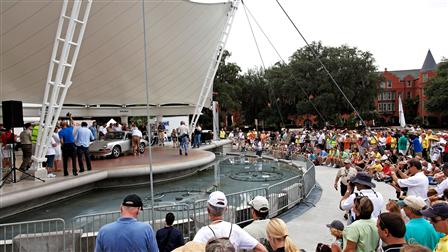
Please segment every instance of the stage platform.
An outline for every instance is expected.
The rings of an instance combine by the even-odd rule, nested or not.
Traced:
[[[116,159],[109,158],[96,160],[92,160],[92,170],[79,173],[78,176],[73,176],[71,170],[71,164],[69,164],[69,176],[63,176],[63,172],[56,172],[56,178],[46,178],[44,182],[36,180],[24,179],[16,183],[6,183],[0,190],[0,217],[2,217],[1,210],[23,202],[25,202],[60,192],[112,178],[120,178],[150,175],[149,156],[148,149],[144,154],[137,156],[130,155],[122,156]],[[203,145],[198,149],[189,149],[188,156],[183,155],[179,155],[179,150],[168,145],[165,147],[151,147],[153,175],[168,173],[200,167],[211,163],[215,158],[215,153],[208,151],[231,143],[231,140],[215,141],[210,144]],[[20,166],[21,161],[19,156],[17,163]],[[62,170],[62,162],[60,162],[60,167]]]

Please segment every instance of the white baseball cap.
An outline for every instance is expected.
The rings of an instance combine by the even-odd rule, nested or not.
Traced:
[[[209,204],[215,207],[222,207],[222,208],[227,206],[227,201],[226,197],[224,193],[220,191],[214,191],[216,192],[212,192],[209,196],[208,203]]]
[[[425,208],[426,207],[426,203],[423,198],[413,195],[409,195],[411,196],[408,196],[403,200],[398,201],[398,205],[404,207],[402,206],[407,206],[416,210],[421,210]]]
[[[265,197],[261,196],[256,196],[254,199],[249,202],[249,205],[255,209],[256,211],[261,212],[265,212],[269,211],[269,203],[267,199]]]

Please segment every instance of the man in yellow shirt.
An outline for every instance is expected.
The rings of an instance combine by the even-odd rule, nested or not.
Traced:
[[[426,161],[427,160],[429,159],[429,140],[425,133],[422,133],[421,136],[423,152],[423,157]]]
[[[448,202],[440,202],[442,203],[437,203],[433,205],[427,209],[422,211],[422,213],[425,217],[429,219],[432,224],[437,232],[441,233],[443,235],[440,239],[434,251],[437,252],[444,252],[448,251]]]

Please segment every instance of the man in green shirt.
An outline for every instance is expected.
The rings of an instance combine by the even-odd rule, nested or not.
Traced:
[[[406,132],[402,131],[401,134],[401,136],[398,141],[398,149],[399,153],[400,153],[405,156],[406,155],[408,140],[405,135],[404,133]]]
[[[409,244],[419,244],[423,246],[427,247],[433,251],[439,241],[440,237],[432,225],[428,221],[423,218],[421,211],[426,207],[426,203],[422,198],[417,196],[412,195],[407,197],[403,200],[398,202],[398,205],[402,207],[406,215],[410,220],[406,225],[405,241]]]
[[[356,215],[356,220],[351,224],[345,228],[343,235],[344,246],[344,251],[355,251],[359,252],[372,251],[376,251],[379,244],[379,236],[376,224],[376,220],[371,218],[371,215],[374,209],[372,201],[367,197],[355,197],[353,210]]]

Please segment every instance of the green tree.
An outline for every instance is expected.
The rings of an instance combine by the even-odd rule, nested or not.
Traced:
[[[240,76],[241,68],[236,64],[227,62],[228,58],[232,55],[226,50],[224,50],[217,72],[214,79],[214,83],[213,90],[216,95],[216,100],[218,101],[220,109],[220,121],[223,122],[226,120],[227,116],[231,114],[240,110],[241,106],[240,100],[241,86],[240,87],[241,79],[241,74]]]
[[[448,59],[443,59],[441,63],[438,66],[437,72],[437,76],[429,80],[425,87],[425,94],[427,98],[425,105],[426,109],[431,112],[439,112],[443,115],[448,115],[448,110],[445,108],[448,103]]]
[[[355,47],[350,47],[346,45],[338,47],[325,47],[319,42],[313,42],[313,43],[296,51],[291,57],[290,67],[291,67],[295,78],[289,80],[297,82],[288,84],[288,85],[295,86],[298,91],[294,93],[297,100],[297,114],[318,114],[310,103],[311,100],[315,106],[328,121],[335,122],[339,115],[345,113],[352,113],[353,110],[327,74],[325,70],[314,56],[313,49],[319,58],[337,82],[342,90],[353,105],[360,113],[366,112],[373,109],[373,101],[377,93],[376,86],[380,77],[376,72],[376,68],[374,64],[374,59],[371,53],[359,50]],[[308,95],[306,96],[299,90],[298,85],[302,87]]]

